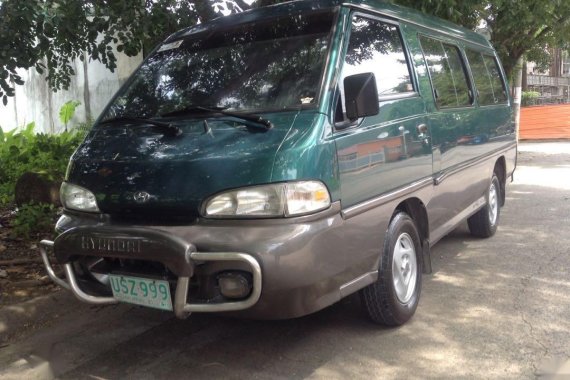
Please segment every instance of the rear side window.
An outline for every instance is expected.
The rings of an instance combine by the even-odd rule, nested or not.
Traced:
[[[343,77],[361,73],[370,72],[374,73],[380,98],[387,95],[396,95],[414,90],[400,35],[397,27],[377,20],[356,16],[352,20],[352,25],[349,44],[345,58]]]
[[[432,81],[437,106],[441,108],[470,106],[472,96],[470,90],[469,85],[459,49],[456,46],[423,36],[420,36],[420,41],[429,70]]]
[[[479,105],[489,105],[503,103],[507,103],[507,96],[498,65],[498,63],[493,56],[470,50],[466,50],[466,54],[473,74],[474,80],[478,93]]]

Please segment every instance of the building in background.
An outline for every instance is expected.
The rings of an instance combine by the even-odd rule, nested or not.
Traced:
[[[523,91],[530,91],[539,93],[538,97],[529,100],[530,105],[570,103],[570,52],[560,49],[552,49],[551,54],[553,59],[549,69],[544,72],[539,71],[534,63],[529,62],[523,76]]]

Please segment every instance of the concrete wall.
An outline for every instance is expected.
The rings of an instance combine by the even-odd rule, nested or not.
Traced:
[[[0,125],[5,131],[20,127],[33,121],[36,123],[36,132],[55,133],[65,130],[59,119],[59,110],[64,103],[70,100],[78,101],[82,103],[76,110],[75,116],[69,124],[70,127],[79,123],[86,121],[89,115],[93,120],[97,117],[118,89],[142,61],[142,54],[135,57],[128,57],[124,54],[116,53],[118,66],[112,74],[104,65],[97,61],[93,61],[85,64],[79,60],[71,63],[76,75],[71,78],[71,84],[68,90],[54,93],[50,91],[43,75],[39,75],[34,69],[19,71],[26,83],[22,86],[16,86],[16,94],[14,98],[10,98],[7,107],[0,102]]]

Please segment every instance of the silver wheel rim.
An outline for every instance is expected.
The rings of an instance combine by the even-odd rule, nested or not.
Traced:
[[[491,224],[491,225],[495,225],[496,221],[497,221],[498,211],[498,194],[497,189],[494,183],[495,182],[492,182],[489,191],[489,199],[488,203],[489,207],[488,206],[489,212],[489,220]]]
[[[405,303],[409,302],[413,295],[415,290],[417,279],[417,262],[415,248],[413,241],[410,235],[406,233],[402,233],[397,240],[394,249],[392,271],[393,283],[397,298],[401,303]]]

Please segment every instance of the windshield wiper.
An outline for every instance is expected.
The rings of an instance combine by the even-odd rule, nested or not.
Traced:
[[[162,117],[167,117],[181,115],[186,114],[197,113],[220,114],[237,118],[243,120],[252,122],[263,126],[267,130],[273,128],[273,124],[268,120],[260,116],[255,114],[241,113],[229,111],[225,110],[229,107],[213,107],[195,106],[191,106],[163,114],[159,115]]]
[[[159,128],[171,135],[175,136],[179,136],[182,132],[180,128],[170,123],[158,121],[159,120],[145,118],[129,117],[123,117],[123,116],[105,120],[97,124],[109,124],[121,122],[126,122],[142,124],[149,124]]]

